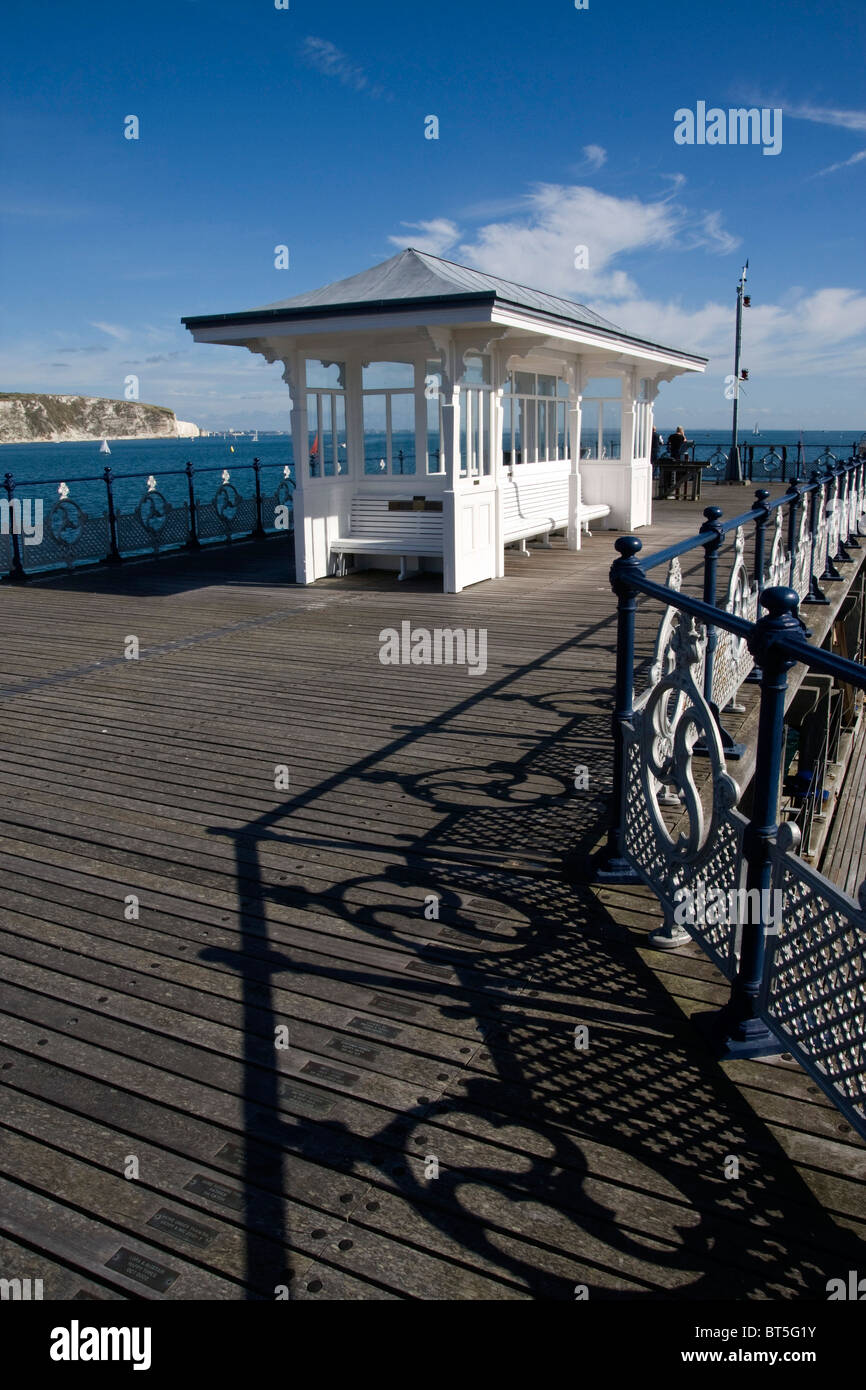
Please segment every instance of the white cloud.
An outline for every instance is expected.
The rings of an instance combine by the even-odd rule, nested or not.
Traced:
[[[456,258],[497,275],[584,301],[588,298],[620,299],[636,294],[637,287],[626,272],[612,263],[627,254],[650,248],[686,248],[705,247],[725,253],[737,247],[738,240],[723,230],[719,213],[684,209],[671,195],[649,202],[603,194],[590,187],[541,184],[532,188],[525,201],[525,212],[513,218],[491,222],[480,227],[457,247]],[[588,247],[588,268],[575,268],[575,246]]]
[[[341,84],[359,92],[366,90],[371,97],[380,97],[387,94],[381,84],[377,83],[371,86],[368,76],[362,67],[354,63],[347,55],[328,40],[314,36],[307,36],[302,43],[301,55],[304,62],[326,76],[336,78]]]
[[[91,321],[90,326],[98,329],[118,341],[125,341],[129,339],[130,335],[129,330],[120,326],[111,324],[103,321]]]
[[[808,104],[783,107],[785,118],[802,119],[817,123],[830,125],[845,129],[866,133],[866,111],[820,107]]]
[[[733,347],[733,301],[688,305],[645,297],[633,275],[620,264],[625,257],[655,249],[731,253],[739,243],[724,227],[720,211],[686,209],[675,193],[681,181],[675,181],[674,192],[654,201],[615,197],[585,186],[538,185],[531,190],[514,216],[496,218],[462,234],[455,223],[443,217],[412,225],[431,239],[428,249],[484,271],[587,303],[633,335],[694,351],[711,359],[704,380],[690,382],[689,394],[709,424],[713,411],[730,409],[723,397],[724,377],[730,372]],[[846,287],[791,288],[776,305],[757,303],[744,318],[744,364],[750,369],[755,410],[767,399],[787,400],[821,425],[822,398],[837,393],[854,407],[860,398],[855,384],[866,369],[866,294]],[[580,243],[589,249],[589,269],[575,269],[574,247]],[[795,378],[809,378],[810,386],[791,393],[788,383]],[[392,237],[393,244],[405,246],[405,237]]]
[[[583,147],[583,152],[590,167],[594,171],[599,169],[606,163],[607,157],[607,152],[604,147],[594,144],[590,144]]]
[[[866,148],[843,161],[835,163],[819,171],[814,177],[829,174],[858,163],[866,158]]]
[[[442,218],[425,221],[400,223],[411,235],[390,236],[388,240],[396,247],[404,249],[408,243],[418,250],[437,256],[444,256],[445,252],[455,245],[460,235],[460,230],[452,220]]]

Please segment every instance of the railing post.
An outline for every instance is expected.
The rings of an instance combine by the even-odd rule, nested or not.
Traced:
[[[844,461],[839,461],[834,468],[835,483],[834,504],[837,510],[839,524],[836,554],[833,558],[836,563],[848,564],[853,563],[853,558],[847,553],[846,544],[848,521],[848,470]]]
[[[15,483],[11,472],[6,472],[4,480],[4,486],[7,493],[9,504],[9,523],[12,546],[12,563],[8,578],[10,582],[21,583],[26,582],[27,577],[22,564],[19,539],[15,524],[15,516],[13,503]]]
[[[854,457],[846,464],[846,477],[847,481],[846,502],[848,510],[848,525],[847,548],[858,550],[862,548],[858,536],[858,530],[851,527],[852,502],[855,506],[859,498],[859,480],[860,466]]]
[[[186,548],[193,550],[201,548],[197,533],[197,512],[194,485],[194,470],[191,461],[187,461],[185,466],[188,482],[188,492],[190,528]]]
[[[809,587],[803,602],[813,604],[829,604],[829,601],[819,586],[815,572],[818,520],[822,503],[822,484],[818,468],[812,470],[810,477],[811,498],[810,507],[810,542]]]
[[[256,456],[253,460],[252,464],[254,471],[255,487],[256,509],[256,525],[253,534],[254,538],[264,538],[266,534],[263,522],[263,516],[261,486],[260,477],[260,461]]]
[[[633,718],[636,591],[629,582],[630,575],[640,568],[636,557],[642,547],[641,539],[632,535],[618,537],[615,543],[619,558],[613,562],[610,572],[611,587],[617,596],[617,630],[615,706],[612,717],[613,751],[613,788],[610,806],[610,823],[606,848],[596,866],[594,876],[602,882],[637,883],[639,879],[624,853],[626,774],[623,729]]]
[[[755,496],[754,508],[760,510],[760,514],[755,523],[755,536],[753,582],[757,584],[759,596],[764,586],[765,568],[765,550],[766,528],[770,513],[767,504],[770,494],[767,489],[757,489]],[[745,684],[760,684],[763,675],[757,661],[753,668],[745,678]]]
[[[768,614],[757,622],[747,643],[762,671],[761,690],[752,814],[744,834],[744,856],[747,866],[746,884],[748,909],[743,922],[739,963],[728,1003],[721,1016],[724,1056],[754,1057],[780,1051],[782,1047],[759,1013],[767,933],[779,928],[779,917],[772,899],[773,875],[772,848],[778,830],[777,819],[784,736],[784,722],[787,673],[796,663],[779,649],[778,640],[789,635],[804,636],[804,626],[797,615],[798,597],[794,590],[786,587],[768,588],[759,599]],[[757,914],[750,909],[756,889],[760,906]]]
[[[825,567],[820,577],[822,582],[831,581],[841,581],[842,577],[836,568],[830,546],[830,518],[833,514],[837,505],[838,493],[838,481],[833,461],[828,458],[826,462],[826,469],[824,480],[827,486],[827,492],[825,496],[825,523],[827,527],[828,538]]]
[[[723,513],[721,508],[709,505],[704,511],[705,520],[699,533],[711,537],[704,545],[703,602],[716,607],[718,553],[725,535],[719,523]],[[713,714],[719,732],[726,757],[738,760],[745,751],[744,745],[735,743],[729,732],[723,727],[719,709],[713,698],[713,686],[715,655],[718,644],[718,629],[713,625],[708,625],[704,670],[704,697]],[[697,753],[704,753],[708,751],[705,744],[701,742],[693,749]]]
[[[767,504],[770,494],[767,489],[757,489],[755,496],[754,508],[761,513],[755,522],[755,540],[753,582],[757,583],[760,592],[763,586],[764,578],[765,554],[765,532],[770,513]]]
[[[113,477],[111,467],[106,465],[103,475],[107,493],[107,507],[109,524],[110,542],[109,554],[105,558],[105,564],[122,564],[122,557],[119,550],[117,539],[117,530],[115,509],[113,493]]]
[[[798,513],[802,499],[802,495],[796,481],[792,480],[789,485],[786,495],[789,499],[787,534],[787,543],[790,560],[788,581],[790,586],[794,588],[794,582],[798,560],[797,552],[798,534]]]

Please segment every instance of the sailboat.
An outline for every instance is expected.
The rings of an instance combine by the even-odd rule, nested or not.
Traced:
[[[753,432],[753,436],[759,436],[760,432],[758,422],[756,422],[754,426]]]
[[[110,454],[111,452],[108,444],[107,439],[103,439],[102,443],[99,450],[100,454]]]
[[[252,442],[258,442],[258,430],[256,429],[254,433]]]

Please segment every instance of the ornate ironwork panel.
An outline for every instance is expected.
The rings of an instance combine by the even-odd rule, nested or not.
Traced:
[[[795,562],[792,585],[796,590],[801,600],[805,597],[809,589],[810,583],[810,565],[811,557],[809,531],[809,510],[808,505],[802,504],[800,510],[799,529],[796,544]]]
[[[775,523],[770,551],[770,557],[765,576],[764,587],[770,587],[780,585],[787,585],[790,572],[790,557],[785,551],[782,507],[775,511]]]
[[[167,548],[185,545],[189,537],[189,506],[185,503],[178,506],[172,505],[158,489],[156,479],[151,475],[148,479],[147,488],[132,512],[119,514],[116,519],[117,527],[118,547],[122,554],[149,550],[157,553]]]
[[[706,640],[696,623],[678,613],[669,638],[661,646],[665,669],[635,703],[633,722],[625,727],[624,846],[629,861],[662,901],[668,920],[673,920],[679,895],[687,892],[699,899],[701,883],[724,895],[741,887],[743,818],[732,811],[739,795],[735,781],[727,774],[717,723],[699,688]],[[686,921],[687,929],[730,978],[735,969],[738,945],[736,928],[724,913],[713,918],[708,911],[704,920]],[[709,766],[710,778],[699,790],[693,775],[692,754],[699,738],[709,754],[700,760],[702,773]]]
[[[229,540],[233,537],[252,533],[256,526],[257,516],[255,495],[244,497],[231,481],[229,471],[224,469],[220,484],[211,501],[197,504],[197,531],[200,539],[210,539],[220,537]]]
[[[293,488],[288,480],[289,474],[286,467],[285,476],[271,495],[263,495],[262,504],[263,526],[266,531],[274,531],[292,529],[293,521]],[[278,508],[288,508],[289,528],[277,526],[276,521]]]
[[[834,887],[793,852],[799,842],[798,827],[788,824],[781,826],[774,851],[774,888],[782,894],[779,930],[769,935],[761,1009],[769,1025],[832,1099],[862,1129],[866,1116],[866,918],[863,887],[860,891],[860,905]]]
[[[719,630],[713,670],[713,701],[721,711],[735,698],[740,686],[754,666],[754,660],[745,641],[723,630]],[[758,588],[751,580],[745,558],[745,535],[742,527],[738,527],[734,538],[734,560],[729,577],[726,597],[723,606],[725,611],[754,623],[757,616]]]
[[[817,493],[812,495],[817,497],[818,512],[815,542],[814,574],[819,577],[824,571],[827,563],[828,551],[829,525],[827,513],[827,487],[821,483]]]
[[[103,559],[110,549],[110,533],[107,513],[92,518],[69,494],[69,488],[64,481],[58,485],[58,500],[44,515],[42,542],[36,546],[21,546],[22,563],[25,570],[35,570],[61,565],[73,568],[74,564]]]

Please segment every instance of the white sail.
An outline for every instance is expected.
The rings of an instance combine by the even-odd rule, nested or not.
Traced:
[[[108,444],[107,439],[103,439],[102,443],[100,447],[99,452],[103,454],[110,454],[111,452]]]

